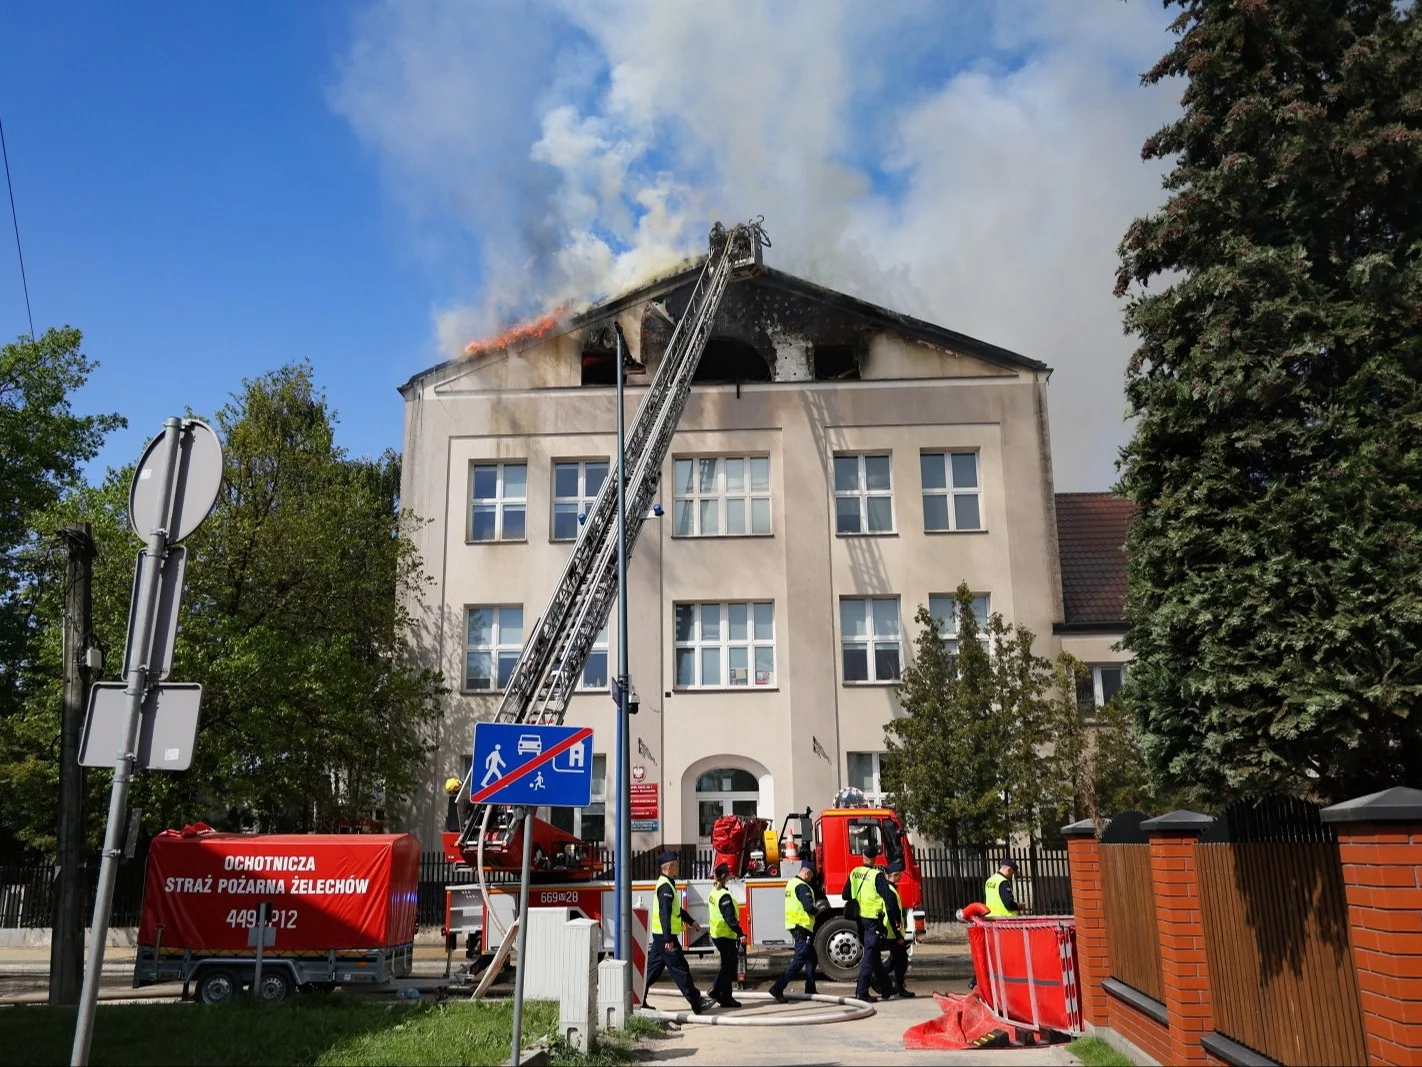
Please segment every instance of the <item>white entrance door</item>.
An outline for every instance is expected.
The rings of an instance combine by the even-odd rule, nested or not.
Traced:
[[[723,767],[703,774],[697,779],[696,796],[698,815],[698,835],[700,843],[709,843],[713,826],[718,818],[729,815],[756,817],[759,806],[759,783],[755,776],[744,770]]]

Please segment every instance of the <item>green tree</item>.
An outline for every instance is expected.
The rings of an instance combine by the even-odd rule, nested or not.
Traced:
[[[1422,28],[1417,7],[1384,0],[1290,0],[1274,3],[1179,0],[1178,41],[1143,80],[1184,77],[1183,114],[1145,142],[1144,157],[1174,160],[1162,211],[1132,223],[1121,245],[1117,294],[1165,274],[1170,284],[1158,292],[1135,291],[1125,325],[1140,340],[1126,376],[1135,436],[1123,452],[1120,488],[1139,508],[1129,539],[1128,646],[1137,654],[1127,684],[1153,762],[1171,780],[1223,801],[1284,790],[1330,802],[1416,777],[1422,757],[1422,306]]]
[[[118,415],[82,415],[74,413],[70,398],[83,386],[97,364],[82,352],[80,330],[51,328],[35,340],[24,336],[0,349],[0,717],[12,713],[24,699],[22,667],[33,656],[32,643],[36,636],[33,613],[33,595],[22,555],[40,539],[56,532],[36,520],[59,501],[66,490],[79,484],[81,465],[95,456],[107,432],[126,424]]]
[[[1075,706],[1074,660],[1066,656],[1053,663],[1033,653],[1034,635],[1026,628],[1009,626],[995,613],[981,632],[973,612],[971,592],[965,583],[955,592],[956,654],[945,643],[939,621],[922,605],[915,616],[920,629],[913,658],[905,667],[898,694],[904,714],[887,724],[883,784],[895,807],[916,831],[951,844],[1004,840],[1014,832],[1038,833],[1044,816],[1068,806],[1074,790],[1069,771],[1080,762],[1075,753],[1081,737]]]
[[[192,770],[183,774],[147,773],[137,777],[132,795],[150,830],[202,819],[226,829],[257,827],[269,831],[327,830],[375,810],[393,808],[413,794],[443,687],[438,675],[417,668],[406,654],[410,628],[405,595],[424,579],[408,530],[415,520],[399,511],[399,459],[390,453],[374,460],[349,458],[333,441],[333,415],[304,364],[252,379],[214,421],[224,441],[225,476],[213,514],[186,542],[189,566],[172,677],[204,685],[202,717]],[[58,735],[58,627],[52,625],[34,670],[33,698],[0,732],[0,786],[9,784],[28,798],[15,808],[0,804],[0,823],[41,851],[52,833],[52,747]],[[95,568],[94,627],[109,649],[108,678],[120,669],[137,541],[127,524],[125,504],[132,470],[113,471],[102,486],[77,492],[55,508],[55,521],[91,521],[101,554]],[[40,553],[33,565],[44,620],[58,619],[62,559]],[[92,811],[101,811],[109,774],[90,773]]]

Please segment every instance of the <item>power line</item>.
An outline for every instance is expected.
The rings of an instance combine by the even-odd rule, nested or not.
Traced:
[[[34,339],[34,325],[20,239],[13,189],[8,160],[8,152],[5,142],[3,130],[3,120],[0,120],[0,154],[3,154],[5,171],[9,196],[23,288],[30,331],[30,336],[32,343]]]

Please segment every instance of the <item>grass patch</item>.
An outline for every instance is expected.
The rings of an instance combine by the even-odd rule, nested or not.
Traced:
[[[1134,1067],[1133,1061],[1100,1037],[1093,1036],[1077,1039],[1068,1045],[1066,1049],[1087,1067]]]
[[[420,1004],[375,1002],[337,996],[316,1000],[301,998],[279,1005],[258,1005],[245,1000],[212,1007],[197,1005],[99,1005],[90,1064],[193,1065],[197,1067],[292,1065],[299,1067],[382,1067],[386,1065],[496,1065],[508,1062],[512,1030],[512,1005],[509,1001]],[[0,1043],[7,1065],[68,1064],[75,1020],[74,1008],[19,1006],[0,1009]],[[551,1059],[560,1065],[618,1065],[632,1062],[632,1049],[646,1020],[636,1020],[628,1032],[603,1035],[603,1046],[590,1058],[554,1042]],[[526,1048],[556,1032],[558,1008],[553,1002],[528,1002],[523,1015],[523,1043]]]

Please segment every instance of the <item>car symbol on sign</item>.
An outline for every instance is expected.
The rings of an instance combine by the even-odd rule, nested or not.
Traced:
[[[517,753],[521,755],[528,754],[536,756],[541,754],[542,750],[541,738],[536,735],[521,735],[517,744]]]

